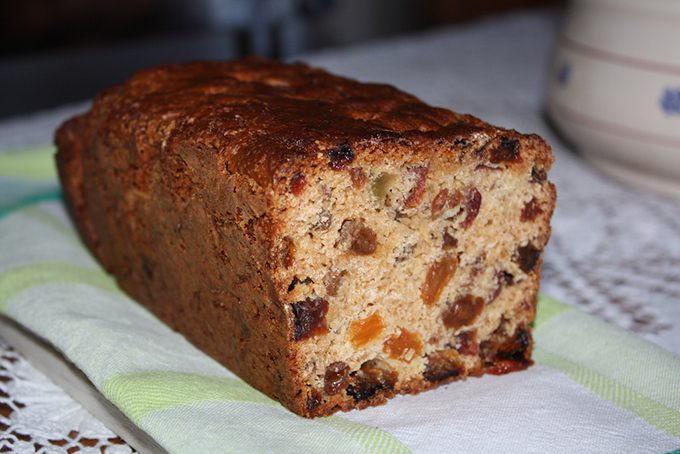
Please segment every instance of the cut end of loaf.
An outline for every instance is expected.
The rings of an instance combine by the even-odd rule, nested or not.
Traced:
[[[278,252],[281,267],[276,279],[290,316],[299,374],[306,395],[303,413],[310,416],[378,404],[397,393],[416,393],[453,380],[489,373],[500,374],[528,367],[531,363],[531,322],[534,316],[541,255],[550,235],[549,221],[554,205],[554,187],[543,178],[548,164],[541,157],[547,144],[535,137],[510,138],[507,131],[494,137],[485,135],[460,143],[441,144],[433,152],[417,153],[396,148],[390,155],[404,158],[379,163],[374,155],[385,150],[360,144],[360,152],[340,170],[317,168],[313,178],[297,172],[288,182],[283,226]]]

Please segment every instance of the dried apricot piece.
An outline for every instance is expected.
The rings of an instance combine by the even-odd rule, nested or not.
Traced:
[[[391,358],[403,360],[409,362],[416,356],[420,355],[423,349],[423,345],[418,335],[402,328],[399,335],[393,335],[384,342],[383,347],[383,352],[389,355]]]
[[[349,338],[354,347],[358,349],[376,338],[382,333],[385,328],[385,324],[379,314],[377,312],[364,319],[353,321],[350,325],[348,332]]]
[[[448,283],[454,275],[456,271],[458,263],[458,258],[452,254],[445,254],[441,259],[431,264],[427,271],[425,281],[421,291],[421,297],[424,303],[429,306],[437,301]]]

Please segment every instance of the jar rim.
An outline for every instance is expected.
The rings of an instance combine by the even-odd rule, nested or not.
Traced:
[[[680,1],[676,0],[575,0],[578,2],[588,4],[601,4],[640,11],[648,13],[667,14],[671,14],[680,16]]]

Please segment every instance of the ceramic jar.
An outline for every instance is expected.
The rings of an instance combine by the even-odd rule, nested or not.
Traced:
[[[680,0],[574,0],[570,6],[550,70],[547,101],[549,114],[557,128],[582,152],[583,156],[605,172],[626,181],[680,196]]]

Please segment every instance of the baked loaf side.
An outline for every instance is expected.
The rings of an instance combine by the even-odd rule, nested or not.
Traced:
[[[487,125],[476,118],[429,106],[391,86],[359,83],[299,64],[289,65],[252,57],[232,62],[205,62],[162,66],[141,72],[98,96],[89,112],[64,124],[57,132],[58,164],[68,206],[85,242],[125,290],[189,340],[256,387],[300,415],[311,417],[379,404],[398,393],[416,393],[453,380],[486,373],[501,374],[530,366],[531,329],[540,277],[541,254],[549,238],[556,189],[545,177],[553,158],[549,146],[541,138]]]

